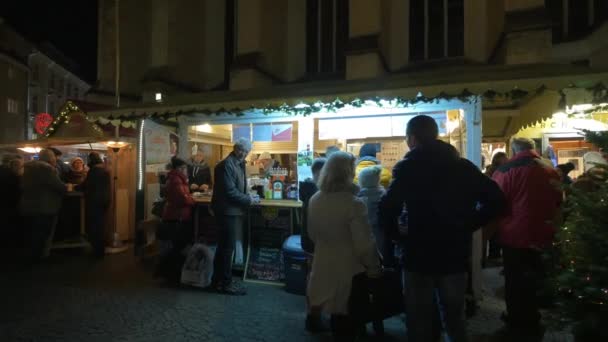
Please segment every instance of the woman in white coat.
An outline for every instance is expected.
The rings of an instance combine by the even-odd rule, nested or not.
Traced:
[[[355,158],[348,153],[336,152],[331,156],[322,170],[319,181],[319,191],[311,198],[308,209],[308,219],[309,235],[315,245],[315,254],[308,289],[310,304],[314,307],[319,307],[331,316],[332,331],[336,340],[353,340],[359,328],[349,316],[349,300],[354,275],[366,272],[369,277],[375,278],[381,276],[381,267],[376,245],[367,216],[367,209],[365,203],[355,196],[356,187],[353,183],[355,172]]]

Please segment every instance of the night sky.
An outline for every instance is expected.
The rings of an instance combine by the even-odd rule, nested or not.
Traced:
[[[96,78],[97,34],[97,0],[0,0],[0,15],[13,27],[27,38],[35,42],[49,41],[61,52],[80,66],[79,75],[92,84]]]

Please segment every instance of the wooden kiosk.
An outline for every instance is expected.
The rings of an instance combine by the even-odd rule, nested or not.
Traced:
[[[43,148],[55,147],[61,150],[69,150],[84,156],[91,151],[96,151],[103,155],[107,167],[111,174],[113,191],[112,202],[107,219],[106,232],[107,252],[112,252],[111,246],[115,236],[122,242],[132,241],[134,236],[135,218],[135,175],[132,171],[135,167],[136,156],[133,137],[135,129],[130,130],[126,127],[113,127],[110,123],[106,125],[95,124],[89,120],[85,111],[81,107],[86,108],[88,104],[69,101],[60,109],[60,114],[56,117],[41,136],[34,140],[18,142],[1,146],[5,149],[9,148],[18,150],[26,153],[26,160],[36,158],[36,153]],[[77,191],[66,194],[66,202],[78,198],[78,230],[73,229],[59,241],[54,241],[52,248],[78,248],[88,246],[84,214],[86,206],[83,194]],[[119,140],[124,142],[123,146],[116,148],[110,142]]]

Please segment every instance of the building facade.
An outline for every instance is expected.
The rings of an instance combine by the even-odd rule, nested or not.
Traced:
[[[0,52],[0,143],[22,140],[26,138],[25,134],[27,122],[27,105],[28,93],[27,89],[29,72],[27,65],[22,61],[8,53]]]
[[[519,65],[529,64],[576,64],[596,68],[608,68],[607,2],[599,0],[503,0],[487,1],[465,0],[384,0],[378,1],[356,0],[153,0],[143,3],[136,0],[121,0],[117,9],[115,0],[100,0],[99,5],[98,94],[114,94],[118,73],[120,94],[129,102],[148,102],[185,93],[197,93],[214,90],[239,90],[315,80],[340,80],[371,79],[422,68],[464,64]],[[120,66],[117,74],[116,66],[117,54]]]
[[[47,43],[37,44],[28,40],[8,25],[0,17],[0,52],[2,56],[0,64],[0,97],[2,102],[0,112],[2,116],[2,141],[9,142],[30,139],[36,136],[34,120],[37,114],[46,113],[55,116],[62,105],[69,99],[82,99],[90,88],[89,84],[78,75],[76,64],[64,56],[51,45]]]
[[[29,88],[29,95],[28,112],[31,118],[35,118],[39,113],[47,113],[54,117],[57,115],[60,108],[67,100],[76,100],[83,99],[90,88],[89,84],[76,74],[74,70],[78,70],[77,65],[64,56],[52,46],[48,44],[42,44],[33,49],[28,56],[28,65],[30,69]],[[30,136],[40,133],[34,130],[30,132]],[[35,127],[31,123],[30,128]]]
[[[601,0],[380,0],[152,0],[144,3],[134,0],[99,0],[98,83],[88,100],[116,105],[115,89],[119,88],[120,108],[151,107],[184,106],[179,112],[211,102],[229,103],[244,98],[256,99],[250,106],[282,101],[287,97],[301,96],[335,99],[346,93],[365,90],[366,96],[395,96],[394,89],[402,89],[401,93],[414,98],[420,92],[429,98],[471,91],[482,96],[483,141],[487,143],[504,142],[523,128],[546,119],[568,106],[605,99],[596,103],[607,103],[608,69],[608,2]]]

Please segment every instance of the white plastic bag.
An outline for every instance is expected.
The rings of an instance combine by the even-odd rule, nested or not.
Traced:
[[[195,243],[190,249],[187,255],[186,260],[183,266],[181,276],[181,283],[187,285],[203,288],[207,287],[211,284],[213,272],[213,268],[214,252],[207,246],[200,243]]]

